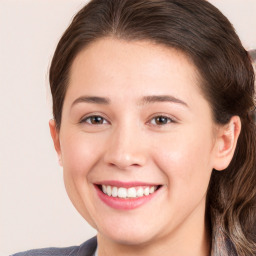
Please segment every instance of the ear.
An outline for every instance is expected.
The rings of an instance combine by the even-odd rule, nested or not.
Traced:
[[[58,156],[60,166],[62,166],[61,150],[59,136],[59,132],[56,127],[56,123],[55,120],[51,119],[49,122],[50,131],[51,135],[54,145],[56,151]]]
[[[238,139],[241,129],[241,122],[239,117],[237,116],[233,116],[230,121],[227,125],[221,126],[218,128],[216,141],[215,142],[215,155],[214,164],[213,168],[220,171],[226,169],[230,163],[233,157],[237,143]]]

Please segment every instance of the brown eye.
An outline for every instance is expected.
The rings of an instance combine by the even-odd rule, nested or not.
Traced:
[[[160,125],[158,126],[169,124],[167,123],[171,123],[175,122],[170,118],[165,116],[157,116],[152,119],[151,120],[151,124],[156,125]]]
[[[103,117],[99,116],[89,116],[82,120],[82,122],[84,122],[88,123],[92,125],[97,125],[106,124],[107,122]]]

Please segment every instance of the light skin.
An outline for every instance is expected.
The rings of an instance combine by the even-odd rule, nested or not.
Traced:
[[[50,126],[52,138],[64,172],[64,181],[68,195],[78,211],[98,232],[98,256],[121,255],[207,256],[210,250],[210,240],[205,219],[205,207],[206,195],[212,169],[223,170],[228,166],[234,153],[241,126],[239,117],[234,116],[226,126],[219,126],[213,123],[210,105],[203,96],[199,86],[200,80],[195,66],[185,55],[173,49],[145,41],[127,42],[111,38],[104,38],[95,42],[78,54],[71,67],[69,83],[64,102],[60,130],[56,130],[56,123],[51,119]],[[129,210],[114,209],[100,200],[93,185],[109,180],[115,180],[125,182],[137,181],[162,185],[157,195],[148,202],[135,209]],[[99,116],[96,120],[91,116]]]

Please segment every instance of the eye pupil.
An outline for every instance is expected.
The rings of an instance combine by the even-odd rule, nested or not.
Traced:
[[[91,123],[94,124],[102,124],[103,122],[103,118],[99,116],[95,116],[91,117]]]
[[[163,124],[167,124],[168,122],[168,118],[163,116],[159,116],[158,118],[157,116],[155,122],[156,120],[156,124],[162,125]]]

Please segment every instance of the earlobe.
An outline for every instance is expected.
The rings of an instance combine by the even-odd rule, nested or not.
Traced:
[[[214,169],[220,171],[226,169],[230,163],[233,157],[237,143],[238,139],[241,129],[241,122],[239,117],[237,116],[233,116],[228,124],[223,126],[218,129],[217,135],[215,156]]]
[[[55,120],[51,119],[49,122],[50,131],[51,135],[54,145],[56,152],[58,156],[60,166],[62,166],[61,150],[59,136],[59,132],[56,127],[56,123]]]

